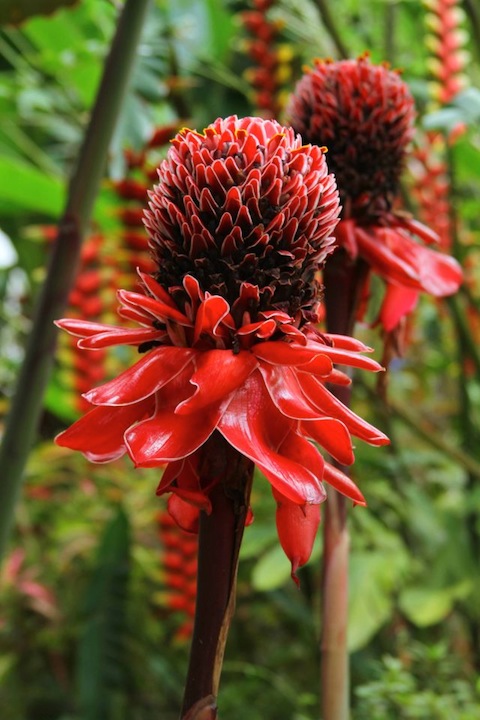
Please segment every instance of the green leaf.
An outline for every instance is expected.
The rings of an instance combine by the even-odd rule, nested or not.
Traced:
[[[49,14],[61,7],[74,5],[78,0],[3,0],[0,4],[0,25],[10,24],[17,25],[32,16],[42,14]]]
[[[280,545],[276,544],[272,549],[267,552],[262,556],[253,569],[252,578],[252,584],[255,589],[262,592],[275,589],[284,585],[290,576],[291,572],[290,563],[286,557]]]
[[[122,696],[127,674],[128,660],[125,645],[126,623],[126,608],[129,572],[130,539],[129,522],[121,507],[106,528],[99,547],[96,565],[90,580],[85,599],[85,623],[78,647],[77,666],[77,680],[78,696],[82,720],[104,720],[109,717],[115,717],[123,702]]]
[[[451,611],[456,600],[463,599],[470,594],[472,587],[472,583],[467,580],[448,588],[427,588],[423,587],[406,589],[400,596],[400,607],[410,621],[419,627],[426,627],[437,623],[443,620]]]
[[[268,547],[277,541],[277,531],[274,523],[270,522],[256,522],[245,529],[245,533],[242,541],[241,550],[241,556],[242,560],[256,557]]]
[[[465,116],[461,109],[454,107],[448,107],[429,113],[424,116],[422,123],[425,130],[440,130],[448,134],[457,126],[461,123],[465,122]]]
[[[47,175],[31,165],[19,160],[9,157],[0,157],[0,186],[2,190],[0,202],[0,211],[6,214],[14,214],[20,209],[44,213],[51,216],[58,216],[62,209],[64,198],[64,188],[62,180],[57,177]]]
[[[232,13],[226,10],[224,0],[206,0],[206,7],[210,28],[210,39],[208,55],[214,57],[218,60],[222,60],[231,46],[231,39],[234,29],[233,17]]]
[[[403,575],[408,560],[404,553],[400,551],[393,554],[389,551],[353,552],[350,561],[349,592],[349,617],[348,644],[350,651],[356,651],[365,645],[389,618],[393,607],[393,591]]]

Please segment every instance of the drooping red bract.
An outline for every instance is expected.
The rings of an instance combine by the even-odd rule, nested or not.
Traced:
[[[178,134],[159,172],[160,184],[153,190],[146,222],[158,268],[154,278],[141,273],[144,293],[119,291],[120,315],[134,324],[123,328],[73,320],[60,320],[57,325],[80,337],[78,347],[98,349],[121,344],[137,346],[142,355],[135,364],[113,380],[85,394],[93,409],[57,438],[57,444],[81,451],[93,462],[107,462],[128,453],[137,467],[166,467],[157,493],[170,493],[169,510],[180,526],[195,531],[200,510],[210,511],[209,493],[220,478],[205,478],[202,470],[210,439],[217,433],[235,450],[255,462],[271,484],[277,502],[280,539],[295,568],[307,561],[320,515],[308,508],[325,500],[324,479],[355,502],[365,504],[361,492],[350,479],[324,461],[313,440],[344,466],[353,462],[351,434],[377,446],[388,441],[384,435],[340,403],[327,389],[326,383],[349,384],[348,376],[333,367],[335,363],[377,371],[381,367],[363,354],[369,349],[352,338],[320,334],[311,321],[317,319],[319,292],[315,271],[330,249],[339,210],[338,194],[320,147],[303,146],[300,137],[273,121],[233,117],[215,122],[201,134],[187,129]],[[290,531],[297,507],[304,509],[305,523],[297,523],[298,533]]]
[[[429,244],[440,241],[433,231],[415,220],[407,213],[395,209],[406,150],[413,135],[414,103],[408,87],[396,72],[383,65],[373,66],[366,55],[356,60],[328,61],[317,60],[314,66],[299,81],[287,109],[287,117],[294,128],[306,141],[328,146],[328,166],[336,176],[343,208],[340,222],[335,233],[336,241],[351,260],[361,258],[387,283],[387,293],[378,319],[387,331],[393,330],[404,316],[414,308],[420,290],[440,298],[456,292],[462,280],[461,268],[454,259],[422,245],[415,238]]]

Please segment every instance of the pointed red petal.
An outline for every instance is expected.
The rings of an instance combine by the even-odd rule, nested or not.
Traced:
[[[222,337],[225,329],[221,328],[222,323],[233,329],[234,324],[230,314],[230,307],[227,301],[223,297],[217,296],[210,296],[205,299],[198,309],[195,321],[194,342],[197,342],[200,337],[204,334],[212,336]]]
[[[153,317],[161,321],[172,320],[181,325],[187,326],[191,326],[191,323],[186,316],[175,307],[143,294],[125,290],[118,290],[118,297],[123,304],[134,309],[141,309]]]
[[[358,416],[330,393],[320,381],[315,378],[304,373],[298,373],[298,378],[301,386],[308,400],[326,416],[333,417],[343,422],[351,433],[360,438],[373,445],[382,445],[390,443],[388,437],[382,433],[376,428]]]
[[[340,470],[329,463],[325,463],[324,474],[324,481],[327,482],[339,492],[352,500],[357,504],[364,506],[367,505],[365,498],[353,480],[350,478]]]
[[[443,297],[455,294],[463,281],[463,273],[461,267],[457,261],[452,257],[419,245],[415,244],[415,261],[419,268],[419,272],[421,288],[430,294],[436,297]]]
[[[321,483],[321,473],[317,475],[312,473],[310,468],[312,464],[311,456],[304,465],[295,455],[291,447],[281,448],[283,442],[295,426],[295,422],[282,415],[272,403],[259,372],[255,371],[235,394],[218,425],[218,429],[230,444],[246,456],[253,460],[275,486],[279,490],[293,501],[298,503],[311,502],[321,502],[324,498],[325,492]]]
[[[144,284],[147,289],[151,292],[155,299],[159,300],[164,304],[178,311],[178,309],[172,297],[168,293],[154,278],[147,274],[139,271],[138,273]]]
[[[278,341],[261,343],[253,346],[252,351],[258,358],[272,364],[283,365],[290,365],[299,366],[314,361],[315,372],[319,374],[326,374],[332,370],[332,363],[323,352],[323,347],[318,344],[315,348],[311,346],[307,347]]]
[[[411,312],[416,306],[419,294],[418,290],[399,285],[395,285],[387,283],[385,293],[380,311],[378,320],[386,332],[392,332],[402,319],[402,318]]]
[[[294,503],[273,488],[273,494],[277,502],[276,521],[279,539],[283,549],[292,564],[292,579],[299,585],[296,571],[308,561],[310,557],[320,521],[320,506],[316,504],[305,504],[301,505]]]
[[[115,332],[108,331],[104,333],[100,333],[90,337],[80,340],[77,344],[79,348],[86,349],[97,349],[109,347],[117,345],[138,345],[150,341],[155,341],[161,336],[161,332],[153,328],[129,328],[121,329],[117,328]]]
[[[119,333],[123,332],[123,329],[118,327],[95,322],[87,321],[81,319],[71,318],[65,318],[54,321],[56,326],[68,332],[72,335],[84,338],[101,333]]]
[[[457,291],[462,281],[463,276],[461,268],[455,259],[420,245],[400,229],[390,228],[379,228],[368,233],[361,228],[357,228],[357,233],[361,254],[371,265],[374,269],[388,281],[427,292],[438,297],[450,295]]]
[[[193,453],[205,442],[215,429],[221,416],[221,412],[218,407],[214,406],[196,413],[192,413],[187,416],[175,414],[172,410],[157,409],[153,417],[128,430],[125,436],[126,443],[129,454],[137,467],[153,467],[183,458]]]
[[[345,350],[341,348],[325,346],[324,353],[330,360],[332,362],[343,364],[352,367],[357,367],[376,372],[380,371],[383,369],[381,365],[373,359],[364,356],[354,351]],[[298,367],[299,372],[303,370],[308,371],[308,368]]]
[[[112,380],[99,387],[92,390],[85,394],[86,399],[93,404],[104,405],[127,405],[143,399],[153,394],[163,386],[178,375],[192,359],[196,351],[192,349],[166,346],[153,349],[145,355],[131,367]]]
[[[90,461],[98,463],[108,462],[122,456],[126,450],[124,439],[124,433],[132,424],[142,419],[153,410],[153,402],[149,399],[136,404],[123,407],[96,407],[55,438],[56,445],[81,451]]]
[[[311,438],[324,448],[330,455],[343,465],[351,465],[354,461],[354,456],[350,434],[344,424],[340,421],[334,418],[328,418],[325,417],[314,420],[301,422],[302,430],[306,436]]]
[[[198,467],[202,457],[201,452],[195,453],[179,461],[169,463],[163,474],[162,479],[157,489],[156,494],[160,496],[167,492],[172,492],[176,494],[187,502],[196,506],[197,508],[205,510],[209,514],[211,511],[211,503],[208,494],[213,484],[213,482],[206,488],[202,488],[198,471]]]
[[[177,494],[172,494],[168,501],[168,511],[178,526],[187,532],[196,534],[198,533],[199,517],[199,510],[198,508],[183,500]]]
[[[277,366],[266,363],[260,366],[260,370],[271,398],[274,403],[280,412],[290,418],[299,419],[314,419],[319,417],[319,410],[308,402],[303,393],[297,377],[296,369],[291,368],[287,366]]]
[[[229,350],[215,350],[198,353],[196,361],[196,369],[190,380],[192,384],[197,386],[195,393],[177,407],[176,412],[180,414],[186,414],[197,411],[206,406],[222,400],[239,387],[253,371],[257,365],[255,357],[249,351],[242,351],[236,354]]]

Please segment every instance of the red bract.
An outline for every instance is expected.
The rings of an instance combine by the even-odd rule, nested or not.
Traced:
[[[386,437],[343,405],[328,390],[326,384],[349,384],[348,376],[334,368],[334,363],[376,371],[381,367],[363,354],[368,348],[351,338],[320,334],[309,321],[317,316],[318,292],[314,271],[328,253],[339,207],[334,183],[320,148],[302,146],[300,138],[273,121],[234,117],[218,121],[201,134],[187,130],[177,135],[169,155],[159,168],[160,184],[152,193],[147,222],[158,267],[156,279],[141,273],[145,293],[119,291],[120,315],[136,324],[128,329],[74,320],[59,320],[60,327],[81,338],[78,347],[96,349],[123,344],[137,346],[143,357],[121,375],[84,395],[94,408],[57,438],[58,444],[81,451],[94,462],[107,462],[127,452],[137,467],[166,467],[157,494],[170,493],[169,510],[180,526],[195,531],[200,509],[210,512],[209,493],[222,479],[203,475],[210,447],[221,435],[231,448],[256,463],[272,486],[279,508],[278,520],[283,545],[295,567],[307,561],[319,517],[308,508],[325,500],[324,479],[357,503],[365,504],[363,495],[350,479],[326,463],[311,439],[343,465],[353,463],[351,434],[377,446],[388,442]],[[303,532],[293,533],[291,520],[298,507],[303,508]]]
[[[383,65],[374,67],[365,56],[355,60],[332,62],[316,61],[314,68],[299,81],[287,111],[291,124],[307,141],[328,146],[329,168],[336,174],[343,206],[342,217],[336,231],[336,242],[352,260],[362,258],[387,284],[386,300],[379,317],[387,332],[392,330],[403,316],[413,308],[420,290],[437,297],[450,295],[457,290],[462,280],[462,272],[456,260],[417,243],[417,238],[429,244],[439,241],[435,233],[403,212],[393,209],[399,190],[399,182],[407,146],[413,135],[414,105],[408,88],[396,72]],[[390,302],[394,293],[396,302]]]

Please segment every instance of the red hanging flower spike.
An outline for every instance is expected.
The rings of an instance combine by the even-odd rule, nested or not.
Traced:
[[[336,230],[336,241],[351,260],[362,258],[387,284],[385,301],[379,318],[387,332],[393,330],[399,322],[415,305],[419,292],[423,291],[439,298],[455,293],[462,280],[462,270],[455,260],[418,243],[416,237],[429,245],[439,241],[435,233],[403,212],[393,209],[399,193],[399,182],[407,146],[413,135],[414,105],[408,88],[399,75],[384,65],[374,67],[365,55],[357,60],[345,60],[337,62],[316,60],[314,67],[298,83],[286,113],[292,125],[307,141],[328,146],[329,169],[336,175],[343,207],[342,218]]]
[[[195,607],[198,543],[196,535],[185,533],[175,522],[170,513],[162,509],[157,515],[157,521],[159,537],[162,547],[161,565],[163,569],[163,582],[165,589],[167,607],[173,612],[179,613],[182,618],[181,625],[177,628],[176,636],[177,640],[190,639],[192,632]]]
[[[320,147],[302,145],[301,138],[272,120],[233,117],[210,124],[203,134],[187,129],[178,134],[159,170],[160,184],[151,192],[146,222],[157,267],[155,278],[141,273],[144,293],[119,291],[120,315],[135,325],[121,328],[76,320],[61,320],[57,325],[80,337],[79,348],[99,349],[120,344],[136,345],[142,354],[137,363],[113,380],[85,394],[92,410],[57,438],[57,444],[81,451],[93,462],[107,462],[128,453],[137,467],[166,467],[157,493],[172,493],[168,508],[179,525],[194,531],[200,509],[210,512],[209,494],[221,478],[205,478],[202,469],[211,443],[222,437],[234,451],[255,462],[271,484],[278,506],[277,520],[282,543],[295,568],[308,560],[319,516],[308,508],[325,500],[324,479],[357,503],[364,504],[363,495],[350,479],[324,461],[311,439],[344,465],[354,462],[351,434],[377,446],[389,442],[383,434],[349,410],[330,393],[325,384],[349,384],[348,376],[333,367],[335,363],[378,371],[381,367],[363,354],[369,349],[352,338],[319,333],[312,323],[318,317],[319,289],[315,271],[330,251],[339,209],[338,193]],[[294,520],[298,508],[302,509],[304,521]],[[301,532],[291,533],[294,521]]]

